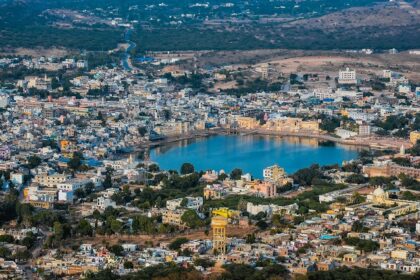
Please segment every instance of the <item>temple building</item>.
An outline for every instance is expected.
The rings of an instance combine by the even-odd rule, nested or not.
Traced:
[[[420,207],[420,203],[415,201],[411,201],[398,199],[393,199],[389,197],[389,193],[385,191],[380,187],[377,187],[372,193],[367,196],[367,202],[352,206],[351,208],[358,208],[371,209],[377,212],[386,216],[391,220],[397,217],[403,216],[412,213],[416,212]]]

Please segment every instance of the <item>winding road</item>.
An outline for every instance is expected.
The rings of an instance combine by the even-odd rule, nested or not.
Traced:
[[[132,29],[127,29],[125,32],[124,36],[124,40],[125,40],[128,45],[129,43],[129,45],[125,51],[124,57],[122,58],[121,63],[122,67],[127,71],[132,71],[133,69],[130,59],[131,59],[131,55],[130,54],[131,50],[135,48],[137,46],[136,43],[130,40]]]

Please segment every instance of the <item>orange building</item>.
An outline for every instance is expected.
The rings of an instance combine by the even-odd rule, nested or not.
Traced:
[[[248,186],[251,193],[256,194],[259,196],[262,196],[268,198],[277,196],[277,188],[275,184],[269,182],[263,181],[265,182],[257,181],[252,181]]]

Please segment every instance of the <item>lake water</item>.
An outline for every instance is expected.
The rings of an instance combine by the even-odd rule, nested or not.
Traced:
[[[276,164],[286,169],[286,172],[291,173],[315,163],[322,165],[328,165],[337,163],[341,165],[343,161],[354,159],[358,157],[359,148],[341,145],[330,142],[320,142],[316,139],[292,137],[260,136],[251,135],[247,136],[231,135],[221,135],[204,138],[183,141],[155,148],[150,151],[150,159],[158,163],[161,168],[167,170],[171,169],[175,170],[179,170],[181,165],[186,162],[192,163],[196,170],[214,170],[219,171],[222,169],[228,172],[235,168],[240,168],[246,173],[250,173],[256,178],[262,178],[262,172],[264,168]]]

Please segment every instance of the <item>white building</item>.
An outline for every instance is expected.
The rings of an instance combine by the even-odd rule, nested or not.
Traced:
[[[315,97],[321,100],[328,99],[333,99],[336,97],[332,89],[332,88],[328,87],[330,88],[318,88],[314,89],[313,93]]]
[[[138,245],[133,243],[128,243],[120,245],[122,246],[125,252],[134,252],[138,249]]]
[[[5,108],[10,104],[10,100],[8,95],[6,94],[0,94],[0,108]]]
[[[348,68],[344,69],[346,70],[340,70],[339,73],[338,83],[341,84],[357,84],[356,72],[355,70],[351,70]]]
[[[335,130],[335,134],[338,136],[343,139],[347,139],[357,135],[359,133],[357,133],[353,131],[347,130],[342,128],[338,128]]]
[[[364,110],[352,109],[348,109],[348,117],[352,119],[358,121],[356,120],[367,122],[369,122],[374,120],[378,117],[377,116],[375,113],[371,113]]]
[[[105,210],[106,208],[111,207],[115,208],[116,207],[116,203],[112,199],[103,197],[98,197],[97,200],[95,207],[95,209],[101,210]]]
[[[59,190],[58,195],[58,201],[64,202],[68,202],[72,203],[74,198],[74,194],[73,191]]]
[[[398,91],[399,93],[403,93],[407,94],[411,93],[411,86],[408,84],[400,84],[398,87]]]
[[[24,175],[21,173],[12,173],[10,176],[10,178],[11,182],[12,182],[16,185],[22,185],[24,182]]]
[[[84,60],[79,60],[78,62],[77,60],[76,67],[79,68],[88,68],[88,62]]]
[[[272,207],[271,209],[270,205],[254,205],[253,203],[249,202],[247,204],[247,212],[252,215],[256,215],[261,212],[263,212],[267,214],[267,216],[271,215],[272,213]]]
[[[371,126],[367,124],[361,124],[363,125],[359,125],[359,135],[362,136],[369,136],[371,133]]]
[[[41,189],[37,187],[28,187],[28,197],[27,197],[29,201],[55,202],[57,198],[57,191],[54,189]]]
[[[191,209],[198,210],[203,204],[203,197],[186,197],[186,205],[182,206],[181,205],[184,198],[181,198],[169,200],[166,203],[166,208],[169,210],[174,210],[181,207],[185,207]]]
[[[108,189],[107,189],[98,193],[99,197],[96,199],[96,203],[93,205],[93,209],[98,209],[96,210],[102,211],[111,206],[111,207],[115,208],[116,207],[116,203],[111,198],[115,193],[119,192],[119,190],[115,188],[110,188]]]
[[[91,181],[87,179],[86,180],[70,179],[72,180],[68,180],[62,183],[57,184],[57,188],[60,190],[69,191],[74,191],[83,187]]]

